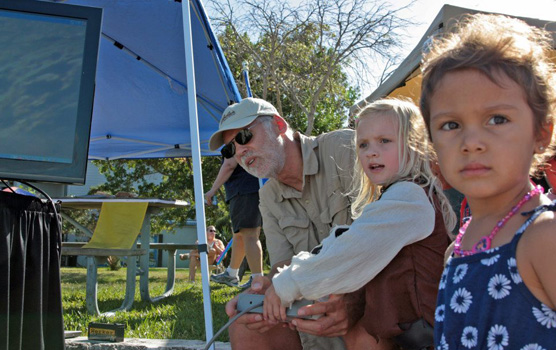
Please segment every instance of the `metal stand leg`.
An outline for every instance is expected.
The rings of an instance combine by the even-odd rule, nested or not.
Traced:
[[[87,256],[87,270],[86,293],[86,303],[87,311],[92,314],[99,315],[100,313],[98,308],[97,297],[97,271],[96,258],[92,256]]]
[[[147,248],[147,255],[140,255],[140,267],[142,271],[140,279],[140,289],[141,299],[144,301],[155,302],[170,296],[173,292],[175,281],[175,250],[169,250],[168,269],[168,273],[166,291],[162,294],[156,297],[151,297],[148,286],[149,282],[149,253],[148,248],[150,244],[150,217],[151,213],[150,208],[147,211],[141,231],[141,248]]]
[[[97,276],[98,276],[97,269],[97,264],[105,259],[93,256],[87,256],[87,272],[86,295],[86,304],[88,312],[95,315],[112,316],[118,311],[126,311],[130,310],[134,301],[136,274],[137,270],[136,265],[137,263],[136,256],[129,256],[128,259],[126,285],[126,292],[124,300],[120,308],[115,309],[101,314],[98,307],[98,298],[97,291],[98,287]]]

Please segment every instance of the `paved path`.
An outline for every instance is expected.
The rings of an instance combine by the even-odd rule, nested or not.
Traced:
[[[153,349],[162,350],[203,350],[206,342],[198,340],[177,340],[173,339],[169,340],[165,339],[145,339],[131,338],[127,339],[123,342],[116,343],[108,342],[90,341],[85,337],[77,337],[79,338],[66,339],[66,350],[149,350]],[[215,350],[231,350],[231,346],[229,343],[215,342]]]

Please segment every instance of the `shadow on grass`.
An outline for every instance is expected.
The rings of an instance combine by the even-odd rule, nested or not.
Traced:
[[[86,283],[86,275],[80,272],[64,272],[64,283]]]
[[[176,282],[174,294],[156,303],[144,302],[140,300],[139,285],[139,277],[136,285],[135,300],[131,310],[127,312],[118,312],[114,317],[105,317],[87,314],[85,303],[85,297],[86,269],[72,269],[62,268],[62,287],[65,329],[71,329],[80,330],[86,333],[88,322],[122,323],[126,325],[125,338],[173,339],[186,339],[205,340],[205,327],[202,288],[200,279],[195,283],[187,283],[188,269],[178,269],[176,276]],[[101,313],[121,307],[125,294],[126,268],[119,271],[110,271],[99,268],[98,283],[98,303]],[[213,333],[217,332],[228,320],[225,310],[226,303],[234,296],[239,293],[239,289],[211,283],[211,293],[213,321]],[[166,269],[151,269],[149,276],[149,291],[151,296],[161,295],[164,291],[166,284]],[[219,341],[229,341],[227,331],[218,338]]]
[[[175,309],[176,323],[172,334],[172,338],[181,339],[195,339],[205,341],[205,331],[204,308],[201,282],[194,284],[190,284],[191,287],[175,295],[176,301]],[[215,334],[228,320],[225,310],[226,303],[232,298],[239,293],[239,289],[218,284],[211,284],[211,306],[212,312],[213,334]],[[217,340],[226,342],[229,341],[228,333],[224,332]],[[187,338],[183,330],[187,330],[187,334],[195,336],[193,338]]]

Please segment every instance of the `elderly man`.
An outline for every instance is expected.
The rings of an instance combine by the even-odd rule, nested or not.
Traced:
[[[247,98],[238,103],[230,106],[224,111],[218,131],[210,138],[210,150],[215,150],[224,144],[222,155],[227,158],[233,157],[249,173],[260,178],[266,177],[271,178],[260,191],[260,208],[272,269],[269,276],[256,278],[247,293],[264,293],[278,267],[288,265],[293,256],[302,251],[309,251],[327,237],[333,225],[351,224],[350,198],[348,194],[352,188],[352,178],[355,156],[352,144],[353,130],[340,130],[314,137],[308,137],[292,131],[288,124],[271,104],[261,99]],[[317,320],[295,319],[289,328],[263,320],[261,314],[247,314],[230,326],[230,339],[235,349],[344,349],[340,336],[346,333],[349,323],[347,311],[351,304],[349,295],[339,296],[333,295],[326,301],[301,309],[307,315],[324,314]],[[237,298],[228,303],[226,310],[230,317],[236,313]]]

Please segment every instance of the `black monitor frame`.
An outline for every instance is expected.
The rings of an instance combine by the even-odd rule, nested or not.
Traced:
[[[84,48],[82,58],[82,66],[79,91],[75,129],[75,135],[71,162],[58,162],[45,160],[13,159],[6,157],[0,157],[0,179],[40,182],[49,182],[71,184],[84,184],[87,164],[94,96],[96,70],[101,31],[102,9],[98,8],[79,6],[31,0],[1,0],[0,5],[0,11],[13,11],[25,14],[52,16],[57,16],[64,20],[71,19],[86,21],[86,29],[84,41]],[[0,119],[0,127],[2,127],[1,118]]]

